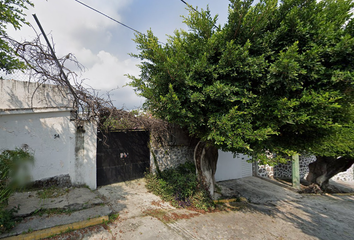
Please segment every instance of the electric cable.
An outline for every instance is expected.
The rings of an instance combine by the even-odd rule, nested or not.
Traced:
[[[78,0],[75,0],[75,1],[84,6],[98,13],[115,22],[135,32],[142,35],[147,36],[147,35],[127,25],[117,20],[102,12],[82,2]],[[160,43],[165,45],[166,44],[160,41],[157,41]]]
[[[180,1],[186,5],[186,6],[190,8],[196,12],[200,15],[202,16],[202,14],[195,8],[191,5],[186,2],[187,1],[181,0]],[[220,30],[219,26],[218,26],[215,24],[213,24],[215,28],[216,27],[219,31]]]

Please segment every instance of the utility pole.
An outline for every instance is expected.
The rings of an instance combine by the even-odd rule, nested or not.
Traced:
[[[292,186],[297,189],[300,190],[300,174],[299,167],[300,169],[299,162],[299,154],[296,154],[292,156]]]

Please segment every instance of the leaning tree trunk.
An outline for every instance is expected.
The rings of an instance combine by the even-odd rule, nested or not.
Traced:
[[[309,173],[306,179],[309,183],[314,183],[319,185],[322,190],[326,190],[328,186],[329,180],[331,178],[335,175],[341,172],[343,172],[350,168],[354,162],[354,158],[342,157],[337,158],[333,157],[325,157],[317,156],[317,160],[309,165]]]
[[[208,189],[211,196],[212,197],[214,196],[215,182],[215,176],[216,168],[218,157],[218,150],[216,147],[205,142],[200,141],[196,146],[195,148],[194,155],[194,159],[196,167],[196,170],[198,178],[204,186]]]

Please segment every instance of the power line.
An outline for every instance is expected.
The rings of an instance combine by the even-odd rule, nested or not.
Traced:
[[[202,14],[198,12],[194,7],[186,2],[187,1],[181,0],[182,4],[183,3],[190,8],[194,10],[194,11],[199,13],[200,14]]]
[[[84,6],[98,13],[115,22],[135,32],[142,35],[146,36],[148,35],[144,34],[141,32],[121,22],[100,11],[82,2],[78,0],[75,0],[75,1]],[[158,41],[159,43],[164,44],[165,44],[165,43]]]

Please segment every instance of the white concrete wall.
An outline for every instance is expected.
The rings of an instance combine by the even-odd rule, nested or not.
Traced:
[[[84,132],[77,131],[77,127],[75,122],[70,120],[70,114],[73,104],[68,91],[63,88],[59,88],[54,85],[31,83],[11,80],[0,80],[0,152],[6,149],[27,148],[34,153],[35,163],[31,173],[33,181],[63,175],[69,174],[72,182],[75,185],[85,184],[94,190],[96,186],[96,125],[89,122],[84,122],[83,125]]]
[[[76,153],[75,158],[71,165],[70,174],[72,178],[72,183],[76,185],[80,185],[84,184],[88,186],[92,189],[97,189],[96,170],[96,162],[97,140],[97,125],[93,122],[84,121],[81,128],[77,131],[76,136],[76,144],[75,151]]]
[[[246,161],[252,158],[248,156],[243,154],[237,154],[235,158],[233,157],[233,153],[229,152],[224,152],[220,150],[219,151],[219,155],[216,172],[215,175],[215,180],[218,181],[222,181],[226,180],[235,179],[251,176],[252,176],[252,163],[249,163]]]
[[[35,162],[34,168],[32,170],[33,180],[38,180],[55,176],[69,173],[70,163],[74,158],[75,154],[75,127],[74,122],[70,122],[70,111],[63,111],[61,112],[50,112],[15,114],[0,114],[0,151],[7,149],[14,149],[17,147],[28,147],[28,149],[34,152]]]
[[[73,108],[73,99],[68,89],[54,85],[46,84],[39,84],[35,82],[28,82],[12,80],[0,80],[0,110],[14,110],[18,109],[41,108]]]

